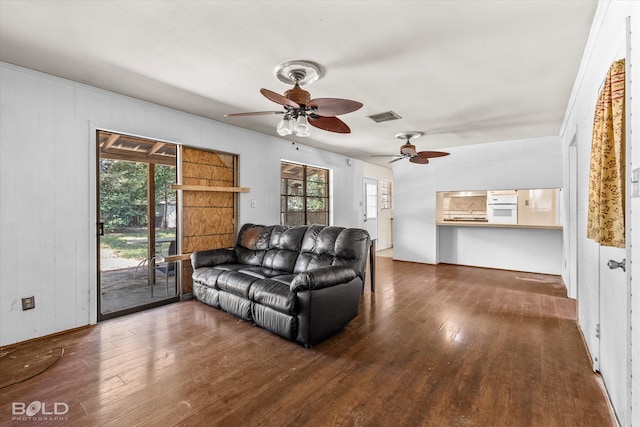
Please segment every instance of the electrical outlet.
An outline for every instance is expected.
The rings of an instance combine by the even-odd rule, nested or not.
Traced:
[[[22,311],[27,310],[35,308],[35,301],[34,296],[29,296],[31,297],[26,297],[22,298]]]

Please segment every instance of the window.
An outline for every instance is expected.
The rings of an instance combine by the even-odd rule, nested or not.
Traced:
[[[280,221],[282,225],[303,225],[316,224],[329,225],[329,170],[311,166],[285,162],[281,162],[281,217]]]
[[[387,180],[381,180],[381,209],[392,209],[392,182]]]
[[[367,183],[365,188],[366,194],[366,219],[377,219],[377,207],[378,203],[377,196],[377,183]]]

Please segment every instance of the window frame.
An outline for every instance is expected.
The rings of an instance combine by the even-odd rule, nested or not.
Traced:
[[[381,179],[380,184],[380,196],[381,200],[380,207],[381,210],[393,210],[393,198],[392,200],[393,192],[393,181],[384,179]],[[385,201],[385,195],[386,197],[386,204]]]
[[[322,167],[310,165],[289,161],[281,160],[280,189],[280,225],[294,225],[286,220],[290,214],[301,214],[304,225],[310,225],[309,220],[310,214],[317,213],[323,213],[327,219],[324,223],[314,222],[312,224],[330,225],[331,221],[331,200],[330,169]],[[288,165],[302,168],[302,179],[297,181],[301,181],[302,194],[290,194],[288,181],[293,179],[284,177],[284,165]],[[314,173],[309,174],[309,168],[315,171],[319,170],[324,172],[324,183],[325,191],[323,196],[311,195],[308,194],[308,184],[319,181],[310,180],[309,175],[314,176]],[[309,199],[324,199],[324,209],[320,211],[309,211]],[[302,209],[299,211],[294,211],[288,210],[290,197],[300,197],[302,200]]]

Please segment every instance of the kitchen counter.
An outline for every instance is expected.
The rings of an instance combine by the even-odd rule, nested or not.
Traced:
[[[563,229],[562,225],[537,225],[515,224],[502,224],[490,223],[483,221],[438,221],[435,225],[442,226],[448,226],[477,227],[500,228],[516,228],[520,229],[524,228],[529,229],[540,229],[561,230]]]

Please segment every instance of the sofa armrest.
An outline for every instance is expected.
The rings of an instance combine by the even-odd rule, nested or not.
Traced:
[[[329,266],[315,269],[300,273],[292,280],[290,288],[293,293],[301,290],[308,290],[321,289],[349,282],[358,276],[353,268],[345,266]]]
[[[236,263],[236,254],[234,250],[229,248],[223,248],[219,249],[192,252],[191,257],[192,268],[195,269],[202,267],[212,267],[216,265],[228,263]]]

